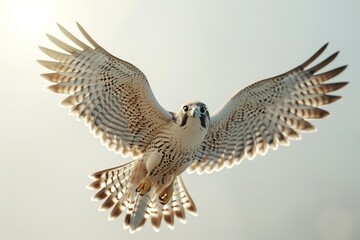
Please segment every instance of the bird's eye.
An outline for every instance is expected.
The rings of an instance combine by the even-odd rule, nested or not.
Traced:
[[[188,112],[189,109],[188,106],[183,106],[183,108],[184,112]]]
[[[200,111],[202,114],[206,112],[206,107],[202,107],[201,106]]]

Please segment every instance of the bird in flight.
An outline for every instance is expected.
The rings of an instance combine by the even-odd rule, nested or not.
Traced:
[[[202,173],[210,173],[239,164],[243,158],[253,159],[256,154],[265,155],[269,148],[276,149],[280,145],[289,145],[289,140],[300,139],[300,133],[314,130],[314,126],[307,120],[325,118],[330,113],[318,107],[336,101],[341,97],[327,94],[345,86],[347,82],[324,83],[343,71],[347,66],[343,66],[324,72],[318,72],[336,58],[338,51],[317,64],[310,66],[325,50],[327,43],[301,65],[283,74],[256,82],[234,94],[223,107],[211,115],[205,103],[195,101],[183,104],[177,112],[166,111],[157,101],[144,74],[135,66],[110,54],[94,41],[86,31],[78,23],[78,28],[89,44],[82,42],[62,26],[58,25],[61,31],[76,47],[70,45],[50,35],[46,35],[51,41],[65,52],[59,52],[43,47],[39,48],[55,61],[37,61],[43,66],[53,71],[41,76],[55,84],[49,87],[52,92],[69,95],[62,101],[62,105],[71,107],[71,113],[84,121],[94,135],[99,138],[108,149],[126,156],[131,155],[132,161],[116,167],[100,171],[91,175],[93,182],[88,188],[99,190],[92,199],[104,201],[99,209],[111,209],[109,219],[117,218],[124,212],[124,227],[132,233],[140,229],[149,218],[154,229],[158,232],[162,219],[172,229],[175,217],[185,223],[185,210],[196,215],[196,207],[185,186],[181,176],[184,171]]]

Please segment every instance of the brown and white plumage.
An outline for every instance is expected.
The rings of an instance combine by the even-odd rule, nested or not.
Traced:
[[[112,209],[108,220],[112,220],[120,216],[123,211],[127,210],[124,223],[124,228],[132,231],[137,230],[131,228],[135,208],[139,208],[143,207],[144,215],[140,215],[140,217],[137,229],[140,229],[145,223],[148,218],[150,218],[154,230],[158,231],[160,228],[161,220],[164,219],[165,223],[171,228],[173,228],[175,216],[183,223],[186,223],[185,209],[193,215],[197,215],[196,207],[185,187],[183,182],[181,176],[177,176],[174,182],[174,192],[170,201],[164,205],[160,204],[155,194],[151,199],[148,195],[143,196],[136,194],[135,189],[136,185],[140,182],[143,176],[139,175],[143,166],[141,161],[133,161],[121,166],[100,171],[89,176],[95,181],[89,185],[89,189],[99,189],[98,193],[94,195],[93,200],[104,200],[104,203],[100,206],[99,210]],[[137,203],[144,203],[142,204],[135,204]]]
[[[154,137],[160,127],[172,119],[172,115],[161,107],[156,100],[145,76],[141,71],[131,64],[113,56],[100,47],[85,31],[79,24],[78,26],[80,30],[93,47],[90,47],[76,38],[59,24],[60,30],[82,50],[77,49],[59,40],[51,35],[47,35],[50,40],[69,54],[62,53],[43,47],[39,47],[43,52],[58,61],[38,61],[44,66],[57,72],[53,73],[41,74],[44,78],[56,84],[48,88],[57,93],[62,93],[70,95],[61,103],[66,106],[71,106],[71,111],[81,119],[84,119],[96,136],[101,137],[102,142],[107,145],[109,149],[125,154],[129,151],[135,155],[142,152]]]
[[[326,48],[326,44],[304,63],[297,67],[285,73],[275,77],[259,81],[243,89],[237,93],[216,113],[211,118],[211,124],[204,141],[199,148],[195,158],[195,162],[188,168],[189,173],[195,171],[200,174],[204,172],[210,173],[215,170],[219,171],[225,166],[229,168],[238,163],[245,157],[253,159],[257,153],[265,155],[269,148],[277,149],[278,145],[288,145],[289,140],[300,139],[300,133],[315,130],[314,126],[306,120],[311,119],[319,119],[328,116],[328,112],[317,107],[339,100],[339,96],[328,95],[327,93],[337,90],[345,86],[348,82],[324,83],[342,72],[347,66],[342,66],[326,72],[317,74],[320,70],[335,59],[338,51],[313,67],[307,67],[321,55]]]
[[[238,163],[245,157],[251,159],[258,153],[264,155],[270,147],[275,149],[280,145],[287,145],[290,139],[299,139],[301,132],[310,131],[315,128],[306,120],[325,117],[329,113],[317,107],[336,101],[339,97],[326,94],[346,86],[345,82],[325,84],[324,82],[336,76],[344,70],[346,65],[324,73],[317,73],[337,56],[337,52],[313,67],[309,67],[322,53],[328,45],[324,46],[303,64],[284,74],[254,83],[235,94],[220,110],[211,117],[205,104],[198,102],[187,103],[176,112],[169,112],[162,108],[156,100],[144,74],[133,65],[109,54],[90,37],[78,23],[80,30],[91,46],[85,44],[59,25],[60,29],[78,48],[71,46],[50,35],[47,37],[67,54],[41,47],[41,51],[57,61],[38,61],[53,72],[41,75],[55,84],[49,87],[52,91],[69,95],[62,103],[71,107],[71,112],[86,122],[90,129],[109,149],[126,155],[131,154],[135,160],[123,165],[98,172],[91,176],[94,181],[89,187],[98,191],[93,200],[104,200],[100,209],[111,209],[109,218],[114,219],[124,212],[124,227],[133,232],[140,229],[149,218],[155,230],[159,230],[162,219],[172,228],[175,216],[185,222],[185,210],[196,215],[196,207],[185,187],[180,175],[184,170],[209,173]]]

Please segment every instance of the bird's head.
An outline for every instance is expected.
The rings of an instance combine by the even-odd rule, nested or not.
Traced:
[[[187,127],[187,124],[191,124],[193,126],[197,124],[199,124],[200,128],[204,130],[204,129],[208,130],[210,123],[210,115],[207,107],[204,103],[198,102],[193,102],[182,105],[180,109],[176,115],[176,121],[179,125],[181,127]]]

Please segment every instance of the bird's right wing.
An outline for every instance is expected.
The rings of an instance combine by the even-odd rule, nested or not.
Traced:
[[[326,95],[328,93],[344,87],[347,83],[343,82],[325,84],[324,82],[334,77],[343,71],[347,66],[343,66],[323,73],[315,74],[332,61],[338,53],[332,55],[313,67],[307,68],[326,49],[327,43],[309,59],[299,66],[281,75],[254,83],[235,94],[211,119],[210,127],[206,136],[196,155],[194,163],[188,168],[188,172],[210,173],[215,170],[220,171],[225,165],[229,168],[238,163],[245,157],[252,159],[257,153],[264,155],[269,147],[275,149],[280,145],[287,145],[290,139],[300,139],[300,132],[312,131],[315,127],[306,120],[323,118],[330,113],[319,108],[319,106],[331,103],[339,99],[339,96]]]
[[[144,74],[133,65],[111,55],[95,42],[78,23],[79,30],[92,46],[91,47],[82,42],[60,25],[60,29],[66,37],[79,47],[77,49],[50,35],[46,35],[53,43],[69,54],[62,53],[40,46],[41,51],[57,61],[39,61],[40,64],[55,72],[41,75],[45,78],[56,84],[49,87],[52,91],[69,95],[61,104],[71,107],[71,111],[81,119],[84,119],[91,130],[97,137],[101,137],[103,143],[112,151],[124,153],[141,154],[147,146],[154,138],[160,128],[172,120],[172,115],[161,107],[155,98]]]

